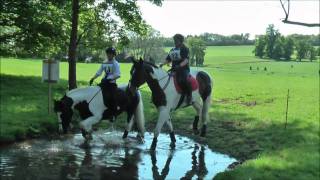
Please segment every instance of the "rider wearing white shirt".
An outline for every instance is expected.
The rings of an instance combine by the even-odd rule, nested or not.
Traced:
[[[96,73],[91,79],[89,83],[91,85],[96,78],[100,76],[104,71],[105,73],[104,79],[103,77],[99,85],[103,91],[107,91],[106,95],[103,96],[105,104],[113,115],[114,117],[117,110],[116,95],[117,87],[116,80],[121,77],[120,76],[120,68],[119,63],[115,60],[116,52],[115,48],[111,47],[110,47],[106,49],[107,58],[101,65],[99,69]]]

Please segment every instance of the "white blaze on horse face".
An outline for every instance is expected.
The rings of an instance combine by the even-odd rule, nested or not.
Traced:
[[[61,117],[61,112],[57,112],[58,119],[59,127],[59,132],[62,132],[62,121],[60,115]]]

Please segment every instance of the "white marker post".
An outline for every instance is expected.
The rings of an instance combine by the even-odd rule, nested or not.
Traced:
[[[52,89],[52,83],[57,83],[59,80],[59,61],[49,60],[51,59],[45,59],[47,60],[43,60],[42,69],[42,82],[47,82],[48,84],[48,113],[49,115],[52,111],[52,92],[51,87]]]

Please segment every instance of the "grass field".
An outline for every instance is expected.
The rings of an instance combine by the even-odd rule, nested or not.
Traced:
[[[205,142],[214,150],[232,155],[245,163],[232,170],[220,174],[215,178],[222,179],[319,179],[319,153],[320,149],[319,142],[319,62],[297,62],[293,61],[287,62],[279,62],[265,59],[261,60],[252,56],[252,46],[207,47],[204,69],[209,72],[214,79],[214,93],[212,106],[210,110],[210,119],[207,139],[199,139]],[[56,117],[53,115],[47,116],[47,85],[41,82],[41,60],[20,60],[8,58],[1,58],[1,142],[43,134],[50,134],[56,130]],[[174,112],[173,119],[174,126],[179,133],[192,135],[189,126],[192,122],[194,113],[190,108]],[[78,86],[86,86],[88,81],[98,68],[100,64],[86,64],[78,63],[77,68]],[[142,89],[145,104],[146,124],[149,130],[153,130],[156,116],[155,108],[150,102],[150,93],[147,87]],[[60,63],[60,72],[61,81],[54,86],[54,97],[59,98],[67,89],[67,63]],[[118,83],[128,83],[130,64],[121,64],[122,77]],[[286,99],[288,88],[290,92],[287,128],[285,128]],[[119,121],[117,126],[122,127],[125,121],[122,117]]]

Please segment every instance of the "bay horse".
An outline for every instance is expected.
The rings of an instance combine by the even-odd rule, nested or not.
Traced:
[[[181,107],[185,107],[192,105],[196,111],[197,115],[194,117],[193,126],[193,130],[195,134],[199,134],[198,127],[198,122],[200,118],[201,120],[202,128],[201,126],[200,136],[203,137],[206,135],[207,123],[209,119],[209,110],[211,102],[211,99],[213,84],[212,80],[208,73],[204,71],[199,71],[193,70],[189,73],[192,76],[197,88],[193,89],[192,96],[191,104],[187,102],[185,97],[179,91],[179,87],[176,86],[175,79],[172,74],[169,73],[163,69],[152,63],[140,59],[139,61],[133,60],[132,59],[133,65],[130,72],[131,76],[129,83],[129,89],[133,92],[137,90],[142,84],[147,83],[152,92],[152,102],[157,108],[159,114],[155,130],[154,131],[154,136],[151,147],[151,150],[155,150],[157,142],[157,138],[165,122],[168,125],[170,133],[171,143],[174,147],[176,141],[171,120],[170,113]]]
[[[103,119],[111,119],[113,116],[112,112],[108,111],[103,99],[103,94],[100,86],[90,86],[86,87],[74,89],[68,92],[59,100],[54,102],[54,111],[58,114],[59,127],[59,131],[63,131],[63,133],[67,133],[70,125],[74,110],[78,110],[81,119],[80,126],[82,133],[83,137],[87,140],[91,139],[92,125],[93,125],[99,122]],[[144,122],[145,124],[143,109],[143,103],[140,91],[129,92],[127,86],[122,86],[118,88],[116,95],[115,94],[118,105],[116,115],[118,115],[123,112],[127,112],[127,125],[122,138],[126,138],[132,127],[134,120],[137,124],[138,130],[138,136],[143,139],[144,135]]]

